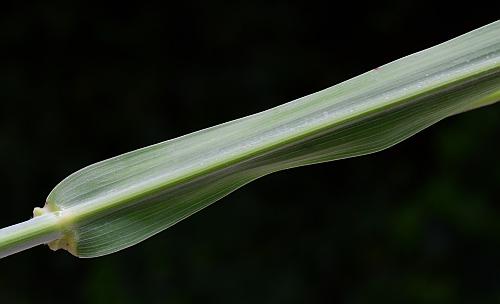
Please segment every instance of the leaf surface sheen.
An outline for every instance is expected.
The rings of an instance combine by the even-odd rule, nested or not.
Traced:
[[[93,257],[108,254],[133,245],[163,230],[223,197],[252,180],[273,172],[295,167],[367,154],[387,148],[431,125],[449,116],[498,101],[500,97],[500,21],[484,27],[434,47],[398,60],[329,88],[262,112],[121,155],[92,165],[74,173],[58,184],[48,196],[47,203],[50,210],[66,214],[71,220],[69,227],[76,246],[74,254],[81,257]]]

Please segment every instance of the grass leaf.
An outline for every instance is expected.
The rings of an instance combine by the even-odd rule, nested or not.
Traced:
[[[53,249],[63,248],[80,257],[93,257],[108,254],[133,245],[167,228],[207,206],[254,179],[279,170],[372,153],[389,147],[449,116],[496,102],[500,99],[500,22],[496,22],[434,47],[393,62],[337,85],[266,111],[118,156],[89,166],[71,175],[55,187],[48,197],[46,206],[35,210],[38,219],[42,218],[52,225],[45,234],[40,233],[38,243],[46,242],[49,231],[53,239],[50,245]],[[0,252],[4,251],[4,255],[22,249],[23,231],[21,226],[14,243],[12,231],[0,230]]]

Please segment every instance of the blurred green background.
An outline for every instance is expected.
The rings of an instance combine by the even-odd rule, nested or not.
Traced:
[[[448,119],[390,149],[377,154],[286,171],[259,179],[170,229],[130,249],[96,259],[80,260],[62,251],[54,252],[43,246],[0,260],[0,303],[450,303],[500,303],[500,202],[498,193],[500,177],[500,105],[495,105]],[[30,5],[21,2],[5,3],[0,15],[0,180],[1,200],[0,227],[28,219],[34,207],[43,205],[45,197],[58,182],[72,172],[97,161],[275,106],[324,88],[391,61],[449,39],[496,20],[500,9],[475,3],[465,6],[415,1],[376,2],[369,5],[358,3],[259,1],[156,4],[144,2],[93,7],[85,1],[60,1]]]

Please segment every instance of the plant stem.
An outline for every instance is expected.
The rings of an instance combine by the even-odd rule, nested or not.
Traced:
[[[62,237],[63,234],[61,230],[59,221],[56,215],[52,213],[47,213],[24,222],[1,229],[0,230],[0,258],[25,250],[38,245],[47,243]]]

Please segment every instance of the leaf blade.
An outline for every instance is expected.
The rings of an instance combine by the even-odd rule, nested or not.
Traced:
[[[447,117],[486,103],[497,101],[500,90],[500,21],[435,47],[401,59],[332,87],[269,110],[155,145],[134,151],[87,167],[71,175],[54,188],[47,200],[50,210],[60,210],[62,215],[71,218],[71,235],[76,241],[76,256],[91,257],[110,253],[130,246],[174,224],[256,178],[283,169],[371,153],[390,146]]]

